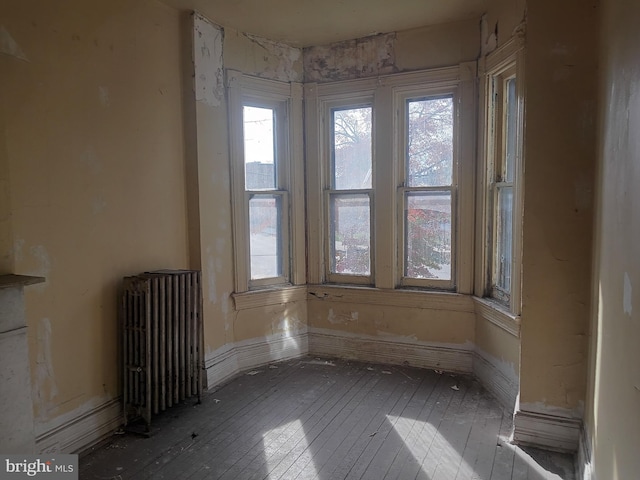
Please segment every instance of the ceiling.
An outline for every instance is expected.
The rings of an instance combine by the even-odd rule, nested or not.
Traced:
[[[486,0],[161,0],[166,4],[180,9],[195,10],[219,25],[300,47],[326,44],[375,34],[396,31],[478,17],[485,11]]]

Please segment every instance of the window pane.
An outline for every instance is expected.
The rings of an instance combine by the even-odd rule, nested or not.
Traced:
[[[333,158],[332,173],[334,189],[368,189],[372,186],[372,107],[367,107],[349,109],[333,110],[333,137],[332,142],[333,150],[332,154]]]
[[[513,183],[514,175],[516,148],[517,120],[516,83],[516,78],[510,78],[505,83],[505,148],[505,166],[504,181]]]
[[[447,186],[452,184],[453,160],[453,100],[451,96],[446,98],[436,98],[407,101],[407,153],[406,164],[407,186],[417,187],[422,186]]]
[[[331,272],[341,274],[370,275],[370,200],[368,195],[353,194],[351,195],[336,195],[331,197],[330,214],[331,246]]]
[[[277,189],[275,163],[274,132],[275,117],[273,109],[248,106],[244,106],[243,111],[245,174],[245,188],[248,190]]]
[[[250,245],[250,271],[252,280],[282,276],[282,200],[280,196],[268,195],[253,195],[249,201]]]
[[[407,192],[405,216],[405,276],[411,278],[451,280],[451,231],[452,227],[451,204],[451,192]]]
[[[505,292],[510,294],[512,259],[512,232],[513,210],[513,191],[512,187],[500,187],[497,192],[497,220],[496,224],[497,232],[497,242],[495,256],[496,287]]]

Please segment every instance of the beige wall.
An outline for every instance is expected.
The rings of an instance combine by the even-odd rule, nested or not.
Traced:
[[[443,308],[414,308],[408,307],[372,305],[364,303],[333,301],[328,297],[322,300],[309,300],[309,323],[311,327],[336,331],[345,334],[360,334],[379,337],[383,339],[439,343],[454,345],[461,345],[474,342],[474,316],[472,312],[456,311]]]
[[[10,240],[1,242],[4,270],[46,277],[47,283],[28,289],[26,298],[37,434],[120,393],[118,361],[117,290],[122,276],[150,269],[188,267],[182,96],[184,87],[178,66],[181,60],[178,12],[151,1],[51,1],[4,2],[0,8],[1,23],[28,60],[24,61],[9,55],[0,55],[1,135],[0,155],[3,171],[2,193],[10,198],[11,227]]]
[[[523,254],[520,405],[523,410],[580,417],[585,397],[587,358],[587,342],[590,294],[589,286],[593,208],[592,201],[595,151],[595,41],[596,15],[592,3],[575,0],[564,2],[537,0],[528,3],[526,49],[524,181]]]
[[[601,3],[599,110],[598,190],[598,208],[592,294],[594,298],[589,398],[586,415],[586,425],[592,441],[592,458],[597,479],[619,480],[637,477],[640,470],[638,447],[640,443],[640,312],[640,169],[640,67],[640,36],[636,20],[640,15],[640,4],[621,0],[608,0]]]

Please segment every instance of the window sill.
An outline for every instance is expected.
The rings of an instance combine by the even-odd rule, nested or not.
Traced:
[[[492,323],[517,338],[520,338],[520,316],[511,313],[502,305],[490,299],[477,297],[473,297],[473,302],[475,306],[475,312],[484,319]]]
[[[365,303],[370,305],[391,306],[428,309],[468,312],[472,313],[475,311],[471,296],[462,294],[433,291],[420,291],[404,289],[381,289],[370,287],[364,287],[337,285],[308,285],[308,299],[313,300],[353,303]]]
[[[283,287],[263,289],[231,294],[234,301],[236,311],[273,305],[283,304],[298,301],[304,301],[307,297],[307,289],[306,285],[288,285]]]

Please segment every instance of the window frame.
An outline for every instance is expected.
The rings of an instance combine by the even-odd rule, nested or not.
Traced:
[[[398,240],[398,257],[397,262],[399,285],[405,287],[419,287],[436,290],[454,290],[456,286],[457,240],[457,221],[459,215],[457,197],[458,192],[459,164],[460,137],[459,126],[459,99],[457,85],[448,87],[420,88],[412,90],[405,90],[396,93],[395,100],[398,121],[397,136],[396,142],[398,146],[397,159],[398,178],[397,195],[398,212],[397,216]],[[435,99],[444,97],[451,97],[453,110],[453,142],[452,177],[450,186],[431,186],[425,187],[407,186],[407,152],[408,130],[408,112],[406,108],[407,103],[412,100]],[[447,188],[451,197],[451,249],[450,280],[445,280],[416,278],[405,275],[406,249],[406,229],[405,214],[407,207],[407,193],[414,192],[444,191]]]
[[[326,147],[323,159],[323,187],[324,229],[331,238],[334,232],[331,227],[331,197],[365,195],[369,197],[369,254],[370,266],[368,275],[346,274],[331,271],[332,259],[332,243],[328,237],[324,244],[324,277],[331,283],[340,283],[362,285],[372,285],[375,277],[374,264],[375,241],[373,225],[375,172],[375,156],[373,151],[374,137],[374,105],[372,96],[356,96],[343,99],[324,102],[323,120],[325,125],[323,129],[322,142]],[[334,183],[334,169],[335,161],[332,143],[334,134],[333,113],[340,110],[370,107],[372,114],[372,143],[371,147],[372,153],[372,184],[370,189],[336,189]]]
[[[229,96],[229,125],[231,172],[231,184],[234,250],[235,282],[236,293],[275,287],[304,284],[304,189],[302,147],[302,84],[281,82],[249,76],[233,70],[226,70]],[[251,198],[275,196],[281,198],[281,239],[279,247],[281,251],[281,274],[274,277],[251,279],[251,270],[249,207]],[[244,106],[273,109],[274,115],[274,153],[276,185],[274,189],[247,189],[244,148]]]
[[[513,315],[519,315],[521,310],[521,291],[522,221],[524,186],[523,182],[524,108],[524,47],[522,38],[517,37],[512,39],[499,49],[488,55],[481,64],[481,75],[484,96],[480,153],[482,158],[479,164],[481,178],[479,206],[482,210],[480,217],[480,236],[483,250],[479,256],[480,263],[476,280],[476,291],[478,296],[485,297]],[[508,292],[496,285],[497,270],[498,220],[498,191],[505,188],[512,188],[511,251],[511,278]],[[515,110],[516,114],[513,177],[512,181],[504,181],[503,176],[506,160],[506,105],[504,93],[506,82],[515,77]]]

